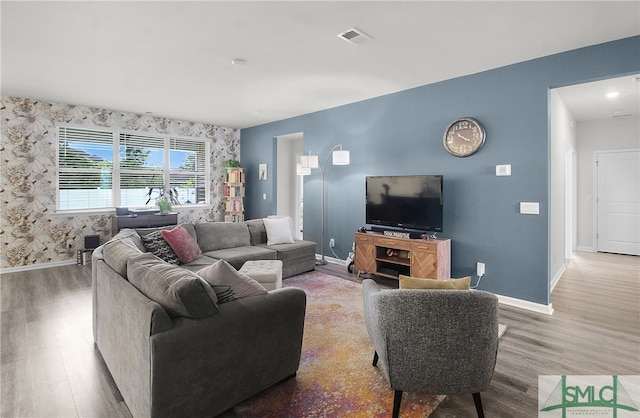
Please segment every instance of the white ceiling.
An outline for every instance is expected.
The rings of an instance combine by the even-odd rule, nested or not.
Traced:
[[[240,128],[258,125],[547,55],[640,34],[640,1],[497,1],[443,2],[431,1],[289,1],[277,2],[215,1],[65,2],[1,1],[2,35],[1,94],[132,112]],[[374,38],[355,47],[336,35],[355,26]],[[561,93],[577,120],[582,118],[573,111],[571,93]],[[239,67],[230,63],[236,57],[247,61]],[[575,102],[593,108],[584,98]]]

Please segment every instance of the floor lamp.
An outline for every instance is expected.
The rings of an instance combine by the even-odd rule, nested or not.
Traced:
[[[325,215],[325,206],[324,202],[325,194],[325,173],[329,158],[331,156],[333,165],[350,165],[350,155],[348,150],[343,150],[341,144],[334,146],[329,152],[322,165],[319,164],[318,156],[310,154],[300,156],[300,161],[297,165],[297,173],[301,175],[306,175],[310,174],[312,168],[319,168],[321,173],[321,259],[316,261],[316,265],[326,265],[327,263],[325,256],[325,227],[324,223]]]

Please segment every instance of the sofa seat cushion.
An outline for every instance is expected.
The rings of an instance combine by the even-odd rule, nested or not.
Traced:
[[[235,268],[239,270],[244,262],[250,260],[277,260],[277,254],[274,250],[261,246],[244,246],[242,247],[230,248],[207,252],[203,255],[218,259],[225,260]]]
[[[249,246],[251,246],[249,229],[246,224],[242,223],[208,222],[196,223],[195,227],[198,243],[203,253],[224,249]]]
[[[127,265],[127,273],[129,281],[142,293],[150,299],[161,305],[171,317],[203,318],[218,313],[217,298],[212,288],[198,275],[180,267],[167,263],[150,253],[145,253],[129,258]]]
[[[180,267],[184,268],[190,271],[195,272],[205,267],[216,263],[220,259],[209,257],[205,255],[201,255],[201,256],[194,260],[188,263],[180,265]]]
[[[311,255],[315,256],[317,243],[311,241],[301,240],[295,240],[294,243],[289,244],[263,245],[257,246],[277,251],[277,259],[282,260],[288,260],[307,257]]]

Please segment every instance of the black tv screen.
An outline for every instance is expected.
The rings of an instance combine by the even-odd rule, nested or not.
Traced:
[[[441,232],[443,228],[443,175],[409,175],[407,176],[366,176],[366,223],[372,225],[379,225],[397,228]]]

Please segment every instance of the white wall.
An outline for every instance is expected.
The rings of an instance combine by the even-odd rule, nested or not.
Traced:
[[[640,148],[640,117],[634,117],[614,118],[602,120],[578,122],[577,127],[578,175],[578,229],[577,250],[595,251],[595,244],[593,240],[594,223],[593,214],[593,173],[594,169],[593,156],[594,151],[599,150],[626,149]]]
[[[559,95],[554,89],[550,91],[550,178],[550,259],[550,277],[552,281],[556,281],[564,270],[565,264],[565,154],[576,147],[576,131],[574,127],[573,117]]]

